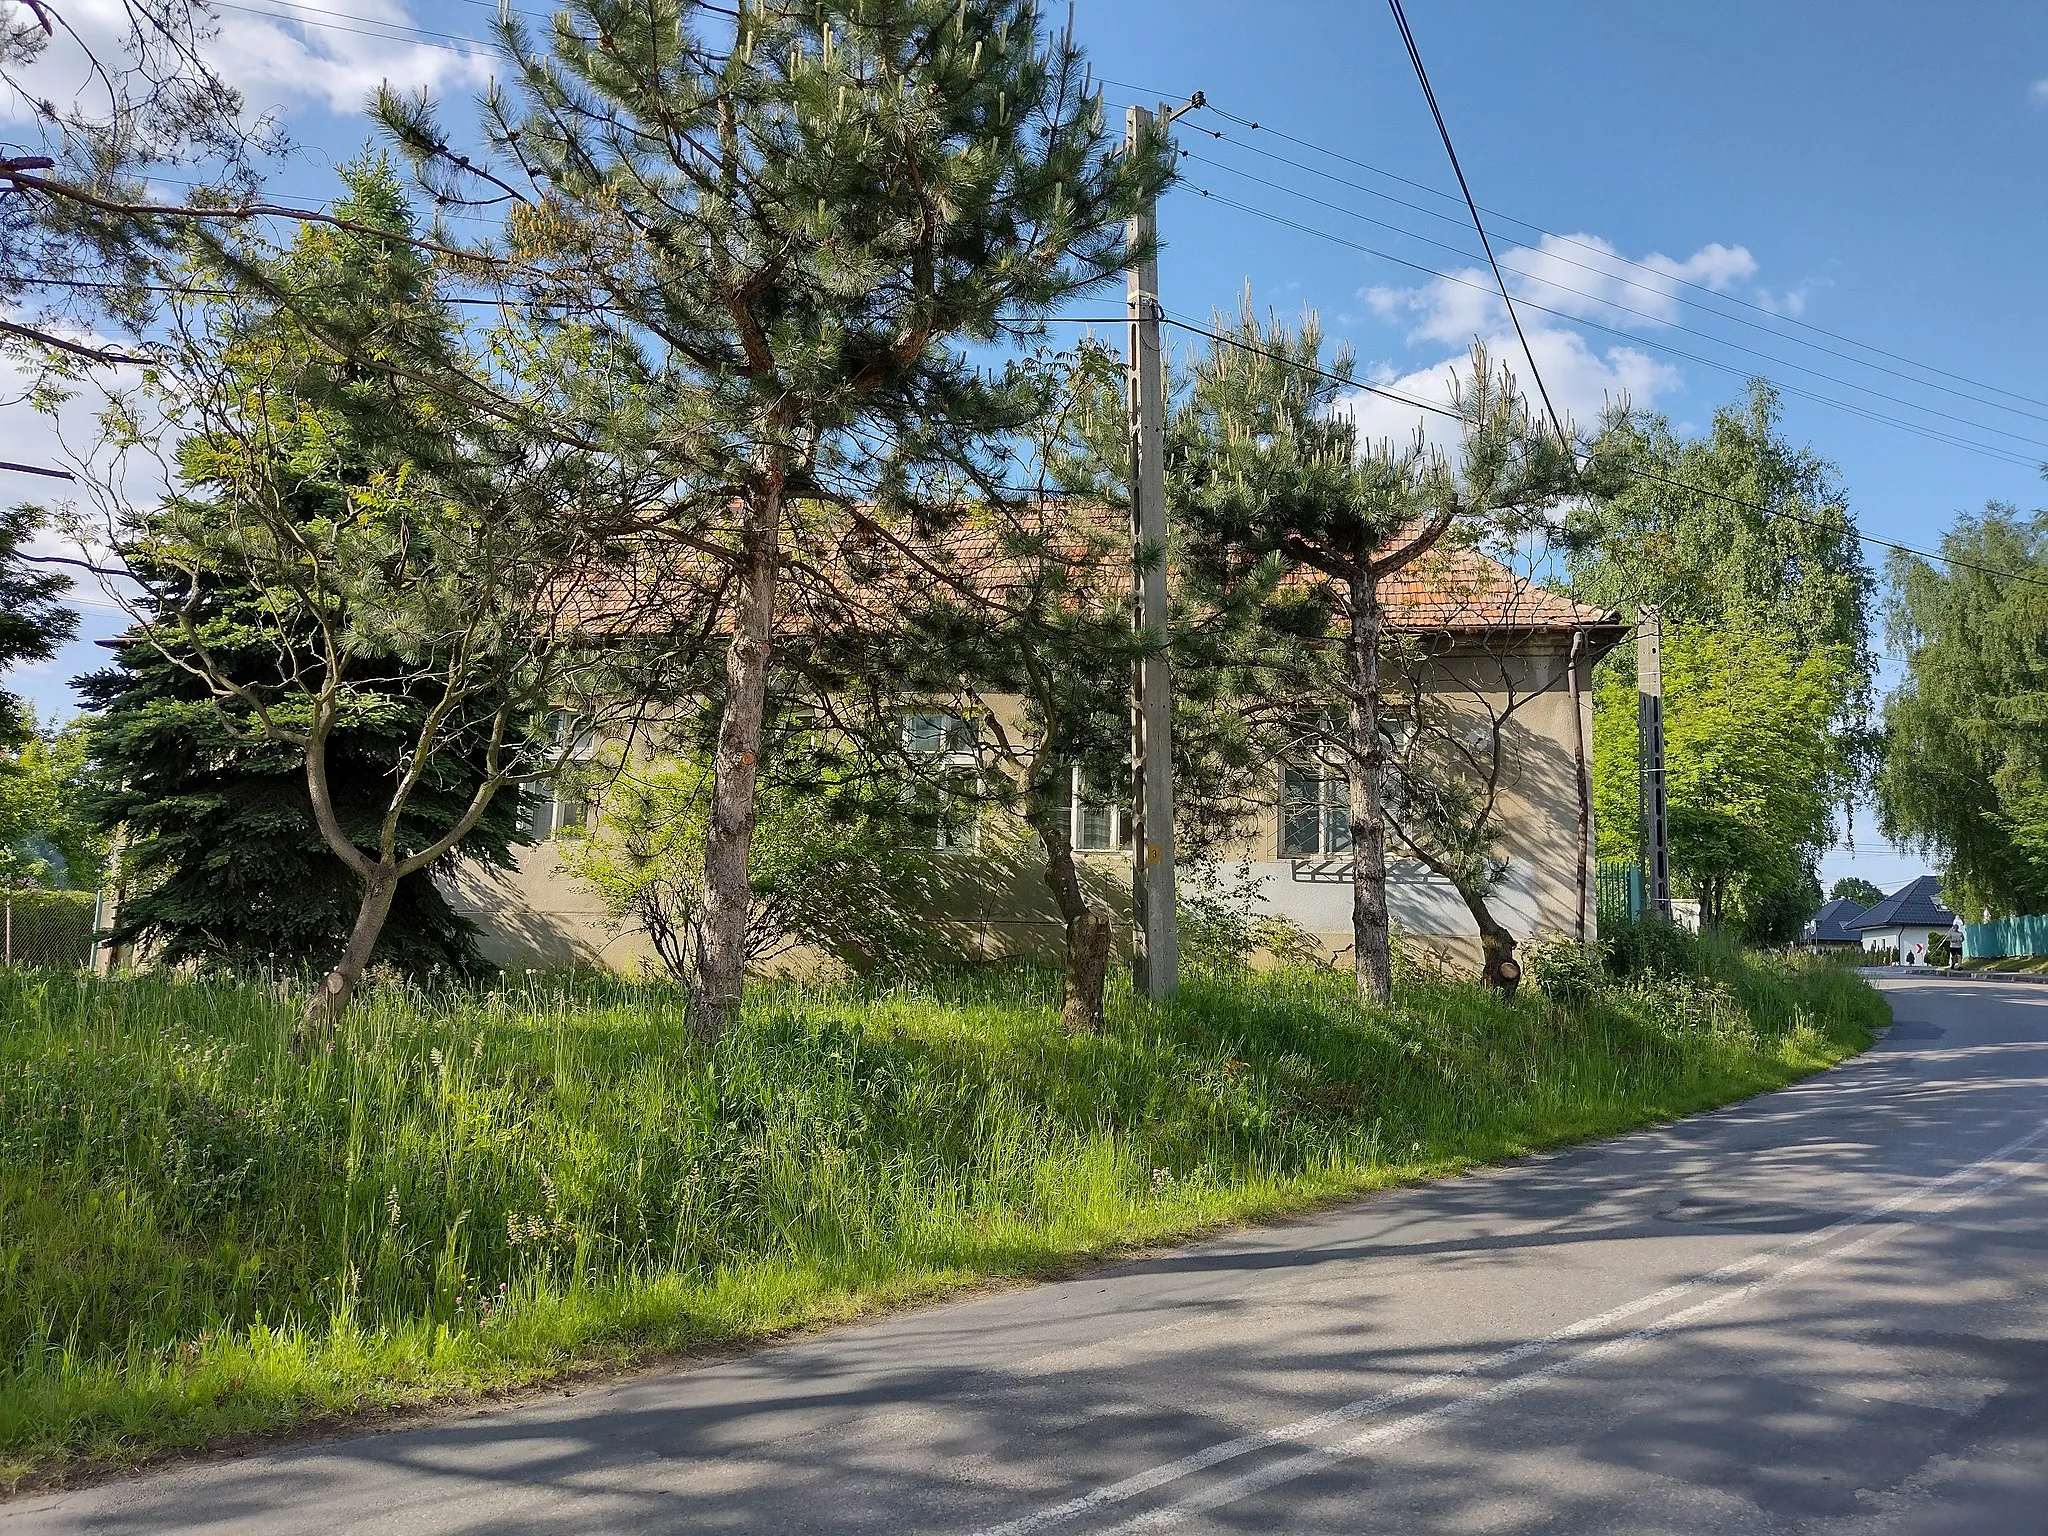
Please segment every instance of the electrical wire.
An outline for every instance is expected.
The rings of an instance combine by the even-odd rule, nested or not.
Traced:
[[[2026,468],[2037,468],[2040,461],[1993,445],[1985,444],[1793,386],[1779,385],[1784,394],[1822,404],[1941,443]],[[1260,207],[1203,188],[1191,182],[1187,184],[1205,198],[1280,225],[1336,243],[1445,281],[1491,293],[1490,288]],[[1633,332],[1525,299],[1524,307],[1584,327],[1740,377],[1754,376],[1751,371]]]
[[[1737,314],[1729,314],[1671,291],[1674,286],[1692,288],[1732,303],[1754,308],[1748,302],[1647,265],[1585,243],[1553,235],[1548,231],[1538,231],[1548,238],[1599,252],[1609,262],[1638,269],[1660,277],[1664,286],[1630,278],[1607,267],[1575,259],[1550,248],[1543,248],[1537,251],[1544,259],[1557,262],[1639,291],[1670,300],[1687,308],[1823,354],[1915,385],[1973,403],[2036,421],[2048,422],[2048,415],[2005,403],[1934,381],[1793,335]],[[1193,130],[1262,158],[1433,219],[1466,227],[1466,220],[1372,188],[1364,184],[1306,164],[1249,142],[1197,124]],[[1328,202],[1280,182],[1257,176],[1243,168],[1184,149],[1183,155],[1200,162],[1346,214],[1351,217],[1467,257],[1470,261],[1479,259],[1446,242],[1438,241],[1404,226],[1374,218],[1338,203]],[[1802,365],[1747,347],[1741,349],[1791,367],[1859,389],[1868,387],[1839,380]],[[1563,288],[1553,280],[1542,277],[1522,267],[1509,264],[1507,268],[1528,281]],[[1655,315],[1645,316],[1660,324],[1671,325],[1678,329],[1692,331],[1691,327]],[[1582,295],[1609,304],[1613,302],[1595,295]],[[1994,386],[1980,383],[1978,387],[2000,393]],[[1723,345],[1736,346],[1740,344],[1713,337]],[[1711,333],[1693,331],[1705,337]],[[2023,400],[2028,397],[2013,396]]]
[[[1733,294],[1725,293],[1693,280],[1664,272],[1573,236],[1567,235],[1501,210],[1481,205],[1483,212],[1564,244],[1576,247],[1612,261],[1645,271],[1697,292],[1719,303],[1737,306],[1785,325],[1826,337],[1908,366],[2038,407],[2048,408],[2048,400],[2013,391],[1861,340],[1848,334],[1783,314]],[[1259,120],[1245,118],[1208,100],[1203,109],[1250,131],[1261,132],[1445,201],[1457,202],[1456,197],[1429,185],[1328,147],[1313,140],[1292,134]],[[1852,356],[1820,348],[1846,360],[1876,367]],[[1429,212],[1401,199],[1389,199],[1420,211]],[[1390,198],[1389,194],[1359,188],[1373,196]],[[1332,173],[1311,170],[1311,174],[1328,176]],[[1253,147],[1245,140],[1236,140],[1248,148]],[[1432,214],[1441,219],[1448,215]],[[1802,345],[1817,345],[1801,341]]]
[[[1706,497],[1771,518],[1794,522],[1833,533],[1848,531],[1857,541],[1894,553],[1906,555],[2023,584],[2048,587],[2048,578],[1989,566],[1865,533],[1850,520],[1845,531],[1842,524],[1781,508],[1774,507],[1636,467],[1629,470],[1632,475],[1672,489]],[[1356,380],[1246,342],[1239,338],[1176,318],[1160,308],[1161,322],[1221,344],[1267,358],[1331,382],[1382,396],[1437,415],[1463,420],[1458,412]],[[1128,317],[1049,317],[1064,323],[1125,324]]]
[[[1438,130],[1514,329],[1554,430],[1561,444],[1570,450],[1570,441],[1552,404],[1484,225],[1479,208],[1472,194],[1407,20],[1400,0],[1389,0],[1391,10],[1406,47],[1420,86]]]
[[[1854,390],[1902,407],[2048,450],[2048,441],[1994,426],[1977,418],[1963,416],[1864,385],[1722,337],[1557,281],[1510,268],[1530,282],[1604,306],[1612,310],[1743,353],[1779,367],[1806,374],[1830,384]],[[1460,248],[1354,210],[1191,151],[1182,150],[1183,157],[1242,178],[1281,193],[1471,260],[1481,259]],[[1410,264],[1441,279],[1475,287],[1485,287],[1469,280],[1417,264]],[[2048,424],[2048,417],[1989,402],[1978,401],[1984,404]],[[1534,301],[1525,297],[1522,302],[1536,308]],[[1389,260],[1400,259],[1384,253],[1377,253]],[[1628,283],[1629,286],[1647,289],[1647,285]]]

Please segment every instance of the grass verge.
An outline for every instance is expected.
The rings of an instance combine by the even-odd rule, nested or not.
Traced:
[[[1754,959],[1705,944],[1691,974],[1600,986],[1565,1012],[1531,992],[1507,1006],[1470,987],[1415,980],[1388,1010],[1360,1011],[1342,979],[1311,970],[1195,976],[1169,1008],[1118,1001],[1101,1038],[1068,1038],[1057,1027],[1056,977],[1023,969],[895,986],[762,986],[716,1049],[690,1043],[673,989],[606,978],[555,978],[435,995],[378,989],[351,1015],[332,1054],[301,1062],[287,1048],[296,1003],[286,988],[157,978],[0,973],[0,1489],[379,1409],[442,1401],[855,1316],[994,1278],[1046,1275],[1081,1259],[1669,1118],[1778,1086],[1862,1048],[1887,1008],[1852,971]]]

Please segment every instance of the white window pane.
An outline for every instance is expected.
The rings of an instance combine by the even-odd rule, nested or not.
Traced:
[[[1118,841],[1116,834],[1116,816],[1114,808],[1104,805],[1085,805],[1080,809],[1078,847],[1088,851],[1102,851],[1116,848]]]

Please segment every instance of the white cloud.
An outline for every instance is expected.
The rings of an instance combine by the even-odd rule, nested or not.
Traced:
[[[496,56],[483,44],[472,49],[364,35],[367,29],[349,30],[239,12],[224,12],[220,32],[210,52],[215,66],[257,106],[273,104],[286,107],[309,101],[340,114],[357,113],[380,84],[442,92],[479,87],[489,76]],[[392,0],[355,0],[350,15],[407,29],[413,24],[404,6]]]
[[[1593,425],[1605,405],[1625,397],[1637,407],[1649,407],[1660,396],[1678,389],[1684,382],[1679,370],[1633,347],[1618,345],[1596,352],[1579,333],[1559,326],[1529,325],[1525,319],[1525,332],[1545,387],[1558,411],[1582,428]],[[1419,427],[1432,439],[1441,440],[1447,421],[1415,407],[1360,390],[1342,404],[1357,423],[1363,440],[1391,439],[1398,443],[1412,437]],[[1463,350],[1443,361],[1390,378],[1390,369],[1377,368],[1367,371],[1372,382],[1400,396],[1440,407],[1451,404],[1455,375],[1469,370],[1469,355]],[[1506,329],[1480,334],[1496,367],[1507,365],[1532,403],[1538,398],[1515,334]],[[1474,336],[1469,332],[1462,339],[1468,347]]]
[[[2033,82],[2029,89],[2029,93],[2034,101],[2044,104],[2048,104],[2048,76]]]
[[[1545,235],[1537,245],[1506,248],[1498,257],[1514,298],[1569,316],[1623,329],[1676,323],[1683,300],[1682,287],[1689,283],[1724,292],[1757,273],[1758,263],[1745,247],[1710,243],[1681,261],[1655,252],[1635,262],[1623,257],[1610,241],[1585,233],[1568,236]],[[1468,266],[1413,289],[1374,287],[1361,294],[1382,318],[1415,317],[1410,341],[1460,341],[1507,324],[1507,316],[1490,271]]]
[[[1655,253],[1631,262],[1609,240],[1583,233],[1569,236],[1547,235],[1536,245],[1506,248],[1499,258],[1518,306],[1531,353],[1555,407],[1582,425],[1592,425],[1606,405],[1624,398],[1645,409],[1684,384],[1680,370],[1625,342],[1597,346],[1568,322],[1581,319],[1619,330],[1655,331],[1679,321],[1685,283],[1725,292],[1748,282],[1759,271],[1755,257],[1744,247],[1711,242],[1682,259]],[[1381,319],[1404,326],[1409,345],[1455,349],[1439,361],[1405,371],[1380,363],[1365,374],[1375,384],[1429,404],[1449,404],[1454,374],[1465,367],[1472,342],[1484,341],[1495,363],[1509,366],[1533,401],[1537,391],[1505,307],[1485,268],[1465,268],[1411,289],[1378,285],[1360,295]],[[1362,391],[1347,403],[1365,437],[1403,439],[1423,425],[1427,435],[1440,436],[1444,419]],[[1781,312],[1798,313],[1806,297],[1803,288],[1771,301]]]
[[[243,92],[252,113],[316,106],[341,114],[359,114],[376,86],[387,81],[398,89],[467,90],[482,84],[490,75],[495,56],[486,45],[436,44],[374,33],[377,24],[403,31],[415,26],[401,0],[353,0],[349,21],[320,25],[314,7],[303,21],[279,14],[223,8],[215,35],[206,43],[206,58],[227,82]],[[66,8],[66,20],[99,58],[119,59],[127,26],[122,0],[79,0]],[[77,44],[61,37],[40,56],[27,77],[31,90],[63,103],[86,88],[85,62]],[[26,104],[12,99],[0,106],[0,116],[21,116]]]

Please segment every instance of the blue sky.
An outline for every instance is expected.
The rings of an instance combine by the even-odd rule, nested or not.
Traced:
[[[2041,301],[2048,143],[2048,5],[1903,3],[1445,4],[1412,0],[1410,19],[1473,186],[1521,295],[1564,314],[1525,314],[1540,369],[1558,404],[1589,420],[1614,389],[1696,428],[1755,371],[1786,386],[1786,431],[1833,461],[1867,533],[1927,546],[1956,513],[1994,499],[2048,505],[2037,466],[2048,457],[2048,311]],[[1356,347],[1363,372],[1427,394],[1474,334],[1505,338],[1504,316],[1473,281],[1478,248],[1389,13],[1371,0],[1244,5],[1211,0],[1079,0],[1075,21],[1116,107],[1203,92],[1222,111],[1185,120],[1186,182],[1162,204],[1162,295],[1169,309],[1198,319],[1249,289],[1260,308],[1319,310],[1330,335]],[[317,198],[369,133],[355,106],[380,77],[467,95],[489,72],[485,56],[456,40],[480,35],[489,0],[349,0],[319,8],[246,0],[222,13],[221,56],[256,101],[278,105],[303,150],[276,178],[283,193]],[[1827,859],[1825,878],[1854,870],[1890,889],[1924,866],[1879,846],[1873,833]],[[84,644],[11,682],[49,709],[67,704],[65,681],[93,658]],[[1405,431],[1414,414],[1368,402],[1360,408],[1373,427]],[[1380,251],[1379,256],[1276,221],[1273,215]],[[113,627],[114,614],[92,609],[86,638]]]

